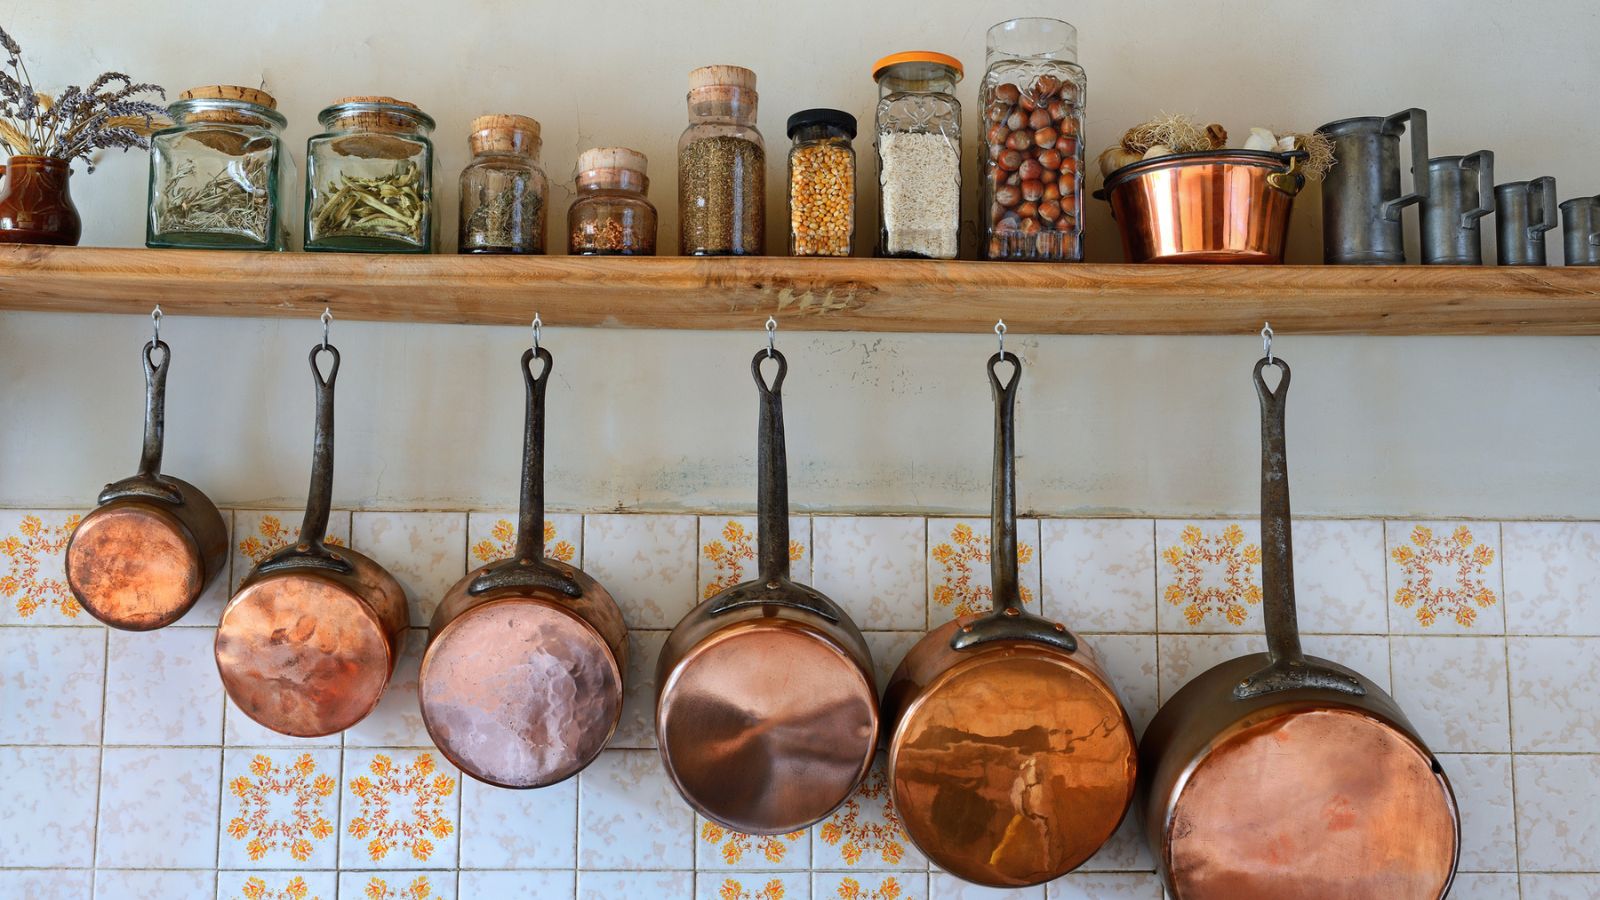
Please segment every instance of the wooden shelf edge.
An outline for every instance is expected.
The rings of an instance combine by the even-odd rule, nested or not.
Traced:
[[[1281,331],[1305,334],[1446,335],[1499,334],[1600,335],[1600,269],[1471,267],[1155,266],[859,259],[414,256],[0,246],[0,310],[143,314],[159,301],[168,314],[249,317],[300,317],[330,306],[341,319],[429,323],[524,325],[537,310],[550,325],[669,329],[745,329],[770,313],[788,329],[818,331],[963,332],[985,330],[1001,317],[1016,334],[1234,334],[1258,329],[1265,318]]]

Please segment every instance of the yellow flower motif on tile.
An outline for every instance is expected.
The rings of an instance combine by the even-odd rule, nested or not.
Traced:
[[[753,891],[747,890],[741,882],[734,878],[725,878],[718,894],[719,900],[782,900],[787,894],[780,879],[773,878]]]
[[[1499,599],[1484,577],[1495,559],[1495,550],[1486,544],[1478,543],[1467,525],[1458,526],[1447,539],[1437,538],[1430,527],[1417,524],[1409,535],[1410,545],[1403,544],[1391,550],[1391,557],[1400,568],[1405,580],[1395,591],[1394,602],[1404,609],[1416,608],[1416,620],[1424,627],[1431,627],[1442,614],[1447,614],[1463,627],[1472,627],[1477,617],[1477,608],[1492,608]],[[1434,583],[1435,573],[1445,576],[1442,583]]]
[[[987,567],[991,558],[991,537],[978,535],[970,525],[961,522],[952,528],[948,542],[941,542],[932,549],[931,557],[943,568],[943,575],[933,592],[933,600],[941,606],[951,607],[955,616],[975,615],[992,610],[992,588],[988,581]],[[1031,561],[1035,552],[1032,546],[1019,541],[1017,550],[1018,564],[1025,565]],[[1020,586],[1020,595],[1024,605],[1033,601],[1032,590]]]
[[[758,850],[767,861],[777,863],[782,861],[790,845],[804,838],[804,831],[796,831],[781,835],[750,835],[729,830],[713,822],[708,821],[703,824],[700,833],[701,839],[714,846],[718,846],[723,862],[730,865],[738,864],[751,849]]]
[[[491,537],[480,541],[472,547],[472,555],[481,562],[486,564],[508,558],[514,553],[516,541],[516,525],[508,520],[499,518],[491,532]],[[569,541],[556,541],[557,533],[554,524],[547,519],[544,525],[544,538],[547,558],[567,563],[573,562],[576,554],[575,548]]]
[[[59,560],[80,520],[81,515],[70,515],[61,526],[46,526],[41,518],[35,515],[26,515],[20,524],[17,533],[0,539],[0,555],[10,560],[12,569],[0,578],[0,592],[15,599],[15,606],[20,617],[29,618],[44,608],[53,608],[65,618],[76,618],[82,610],[66,581],[64,572],[59,568]]]
[[[255,563],[259,563],[268,556],[298,539],[300,531],[299,526],[285,526],[277,516],[269,514],[262,516],[257,526],[257,534],[248,536],[238,543],[238,551]],[[342,540],[333,536],[326,536],[325,543],[335,546],[343,546]]]
[[[712,540],[703,545],[702,554],[718,574],[703,589],[703,599],[709,599],[724,590],[743,582],[745,578],[745,563],[756,561],[756,537],[740,522],[728,520],[722,531],[722,540]],[[801,541],[791,540],[789,546],[789,557],[791,562],[797,562],[804,556],[805,548]]]
[[[1259,572],[1262,551],[1258,545],[1245,543],[1243,528],[1230,522],[1221,532],[1211,533],[1194,524],[1186,526],[1180,534],[1180,543],[1166,548],[1162,553],[1163,561],[1174,570],[1174,578],[1164,591],[1164,598],[1170,604],[1183,607],[1184,618],[1191,626],[1200,624],[1210,613],[1220,615],[1231,625],[1241,625],[1247,617],[1247,605],[1258,605],[1262,598],[1262,588],[1251,572]],[[1210,583],[1207,579],[1207,566],[1221,567],[1221,583]]]
[[[877,888],[870,890],[864,889],[857,879],[847,877],[842,879],[836,893],[839,900],[895,900],[903,896],[903,889],[893,877],[886,878]]]
[[[444,800],[453,795],[456,785],[453,776],[437,772],[430,753],[420,753],[409,766],[400,767],[387,755],[377,754],[369,765],[369,775],[361,775],[349,783],[350,790],[360,802],[359,814],[350,821],[347,830],[352,837],[368,840],[367,851],[372,862],[380,861],[396,848],[409,852],[414,859],[427,862],[435,849],[431,839],[445,839],[453,833],[454,825],[445,813]]]
[[[241,889],[242,900],[321,900],[320,895],[311,895],[307,884],[302,876],[294,876],[280,889],[271,889],[265,880],[259,877],[249,877]]]
[[[317,772],[312,754],[302,753],[288,768],[281,768],[265,753],[253,756],[248,776],[236,776],[229,784],[229,792],[240,801],[240,812],[228,823],[227,834],[236,840],[247,840],[245,851],[252,861],[259,861],[271,850],[286,849],[294,860],[309,861],[316,841],[325,840],[333,834],[333,823],[323,814],[322,801],[334,795],[337,783],[330,775]],[[287,819],[272,818],[273,797],[288,797],[290,813]]]
[[[370,900],[428,900],[435,897],[427,876],[418,876],[407,885],[397,889],[391,889],[384,879],[374,876],[369,881],[364,890],[364,896]]]
[[[822,824],[819,837],[827,844],[839,846],[841,856],[847,865],[856,866],[865,854],[876,853],[883,862],[891,865],[898,864],[904,856],[907,837],[889,791],[886,775],[881,768],[874,768],[850,798]],[[863,801],[881,805],[882,824],[863,820]]]

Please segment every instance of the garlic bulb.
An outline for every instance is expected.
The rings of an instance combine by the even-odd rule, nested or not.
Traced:
[[[1148,148],[1143,155],[1142,159],[1149,159],[1174,154],[1173,148],[1160,144],[1156,144]]]
[[[1113,146],[1102,153],[1098,158],[1098,163],[1103,177],[1127,165],[1140,161],[1141,154],[1128,151],[1120,146]]]
[[[1253,126],[1244,144],[1244,150],[1273,151],[1277,149],[1278,139],[1276,135],[1268,129]]]

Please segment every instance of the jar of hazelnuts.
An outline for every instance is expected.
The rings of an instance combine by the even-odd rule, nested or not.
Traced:
[[[1049,18],[1017,18],[992,26],[987,35],[987,66],[980,93],[984,132],[981,166],[982,194],[980,220],[983,227],[982,257],[993,260],[1082,261],[1083,159],[1082,133],[1085,73],[1077,64],[1077,32],[1069,23]]]

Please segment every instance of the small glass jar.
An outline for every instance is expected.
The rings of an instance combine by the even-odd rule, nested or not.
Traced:
[[[877,150],[879,161],[880,228],[878,250],[880,256],[952,259],[958,257],[960,232],[961,168],[960,105],[953,93],[964,72],[960,61],[945,54],[924,51],[897,53],[877,61],[873,74],[881,92],[876,113]]]
[[[275,98],[263,91],[240,86],[214,85],[185,90],[167,110],[175,125],[156,132],[151,139],[146,245],[150,247],[219,248],[254,250],[284,250],[287,246],[291,214],[280,201],[282,188],[293,183],[294,165],[281,140],[286,121],[275,109]]]
[[[985,132],[981,152],[983,257],[992,260],[1082,261],[1082,226],[1083,201],[1082,178],[1084,151],[1081,140],[1086,82],[1084,70],[1076,64],[1077,34],[1073,25],[1052,18],[1019,18],[997,24],[988,31],[986,72],[979,92]]]
[[[476,117],[470,125],[469,144],[473,157],[460,175],[460,211],[458,252],[494,254],[543,254],[547,244],[547,180],[539,162],[541,141],[539,121],[526,116],[497,114]]]
[[[647,160],[644,154],[627,148],[591,148],[580,154],[575,182],[577,197],[568,210],[569,255],[631,255],[652,256],[656,253],[657,210],[646,196],[648,191]]]
[[[857,132],[856,119],[849,113],[834,109],[818,108],[794,113],[787,122],[787,132],[792,142],[788,161],[789,251],[792,256],[824,256],[845,257],[851,254],[855,220],[855,156],[851,144]]]
[[[432,190],[434,154],[430,136],[435,121],[412,104],[382,96],[354,96],[341,99],[318,114],[324,132],[308,139],[304,247],[309,251],[430,253],[434,249],[435,235]]]
[[[753,71],[738,66],[716,65],[694,69],[689,76],[688,110],[690,123],[678,141],[679,236],[681,255],[762,255],[765,242],[764,194],[765,190],[765,143],[756,125],[758,99]]]

